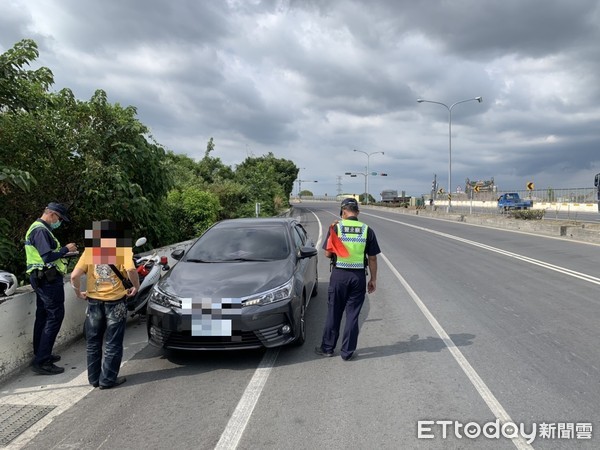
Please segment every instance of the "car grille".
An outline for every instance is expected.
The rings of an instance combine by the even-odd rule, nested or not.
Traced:
[[[228,337],[216,337],[192,336],[190,331],[174,332],[165,331],[153,326],[152,329],[153,339],[167,348],[190,349],[195,349],[199,348],[206,349],[221,349],[226,348],[230,349],[241,348],[262,347],[262,343],[254,332],[243,332],[241,336],[241,340],[235,341]]]
[[[291,336],[282,336],[279,332],[281,325],[277,325],[252,332],[250,331],[241,333],[241,340],[233,340],[228,337],[216,337],[192,336],[190,331],[168,331],[152,326],[152,332],[153,340],[158,343],[167,348],[187,349],[217,349],[256,348],[264,346],[263,342],[270,346],[284,344]]]

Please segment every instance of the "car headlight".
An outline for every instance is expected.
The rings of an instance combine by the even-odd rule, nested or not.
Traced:
[[[245,297],[242,298],[242,306],[246,306],[265,305],[288,299],[292,296],[294,279],[292,278],[285,284],[271,290]]]
[[[157,287],[155,287],[150,295],[149,301],[161,306],[169,308],[181,308],[181,300],[174,296],[166,293],[162,291]]]

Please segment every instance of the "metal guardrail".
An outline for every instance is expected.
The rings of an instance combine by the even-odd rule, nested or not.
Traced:
[[[597,188],[590,187],[588,188],[564,188],[556,189],[552,188],[529,190],[498,190],[495,192],[473,192],[472,200],[479,201],[496,201],[498,197],[504,193],[513,192],[518,192],[520,197],[534,200],[534,202],[557,203],[590,203],[597,204],[598,200],[597,198],[598,194]],[[337,201],[335,196],[302,196],[299,200]],[[471,195],[466,193],[452,193],[452,201],[466,201],[471,200]],[[438,200],[447,200],[447,193],[436,195]],[[294,196],[290,199],[298,202],[298,197]],[[425,194],[424,197],[428,199],[429,195]]]
[[[499,190],[496,192],[473,192],[473,200],[482,200],[489,201],[496,200],[500,195],[510,192],[517,192],[521,198],[531,199],[535,202],[558,203],[597,203],[597,188],[589,187],[591,188],[567,188],[555,189],[551,188],[531,190]],[[459,194],[453,193],[452,200],[470,200],[470,195],[463,193]],[[437,197],[442,199],[446,196],[443,194]]]

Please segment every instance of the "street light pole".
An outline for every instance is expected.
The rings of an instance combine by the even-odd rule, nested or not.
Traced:
[[[301,170],[305,170],[305,168],[299,168],[298,171],[298,196],[300,199],[301,185],[300,176],[300,172]]]
[[[311,182],[316,183],[319,181],[317,180],[302,180],[298,179],[299,189],[298,196],[300,201],[301,199],[301,191],[302,193],[301,187],[301,183],[304,182]]]
[[[353,151],[355,152],[359,152],[364,154],[367,155],[367,165],[365,177],[365,194],[366,198],[365,202],[368,206],[369,202],[369,182],[370,160],[370,156],[374,155],[375,154],[380,154],[384,155],[384,151],[380,151],[369,153],[362,151],[354,149]]]
[[[448,175],[448,201],[447,212],[449,213],[451,209],[451,195],[452,191],[451,186],[451,173],[452,175],[451,166],[452,144],[451,134],[452,114],[452,108],[458,104],[473,101],[482,102],[482,96],[477,97],[463,100],[453,103],[450,107],[443,103],[442,102],[419,99],[417,101],[419,104],[424,102],[438,104],[444,106],[448,110],[449,122],[449,152]]]

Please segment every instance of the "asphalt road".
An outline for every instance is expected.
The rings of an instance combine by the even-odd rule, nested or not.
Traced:
[[[598,297],[600,257],[599,246],[410,215],[401,215],[365,208],[359,217],[376,231],[381,249],[377,292],[368,296],[361,318],[358,357],[346,363],[338,356],[323,359],[312,352],[319,343],[327,306],[328,261],[319,254],[319,293],[308,306],[308,339],[303,347],[251,352],[183,353],[164,352],[146,345],[143,324],[133,323],[128,327],[126,360],[121,371],[129,380],[117,389],[101,391],[85,385],[85,353],[82,341],[63,352],[65,374],[51,378],[25,373],[1,388],[0,401],[18,403],[26,395],[29,403],[48,404],[60,402],[54,415],[21,435],[9,448],[84,449],[194,448],[287,449],[522,448],[599,448],[600,350],[598,335],[600,304]],[[316,241],[340,212],[337,204],[302,203],[295,211]],[[510,423],[523,427],[528,437],[509,438],[516,434]],[[459,426],[471,423],[466,432]],[[544,437],[544,430],[555,437]]]

